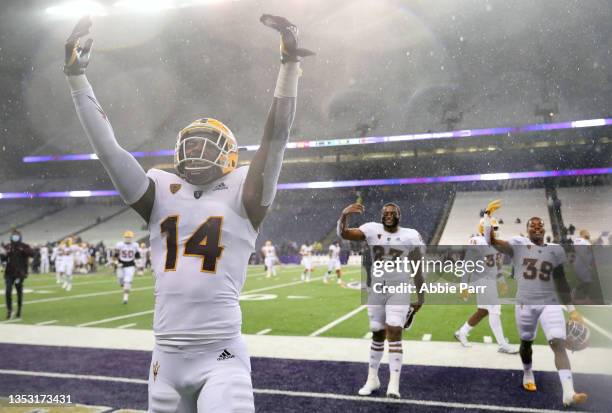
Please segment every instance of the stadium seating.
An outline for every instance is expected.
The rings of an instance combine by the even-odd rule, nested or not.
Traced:
[[[20,227],[25,239],[32,243],[39,243],[57,240],[65,236],[73,234],[93,223],[99,218],[108,216],[120,210],[124,206],[116,205],[110,205],[99,203],[84,203],[62,209],[62,210],[44,217],[30,224]]]
[[[504,222],[500,226],[501,237],[505,239],[516,235],[525,234],[526,221],[533,216],[538,216],[544,219],[547,235],[552,236],[549,214],[547,208],[545,193],[543,189],[522,189],[524,190],[490,191],[481,191],[461,192],[457,193],[445,228],[439,243],[441,245],[465,245],[471,236],[476,234],[480,210],[485,208],[488,202],[494,199],[502,199],[502,208],[494,215]],[[519,217],[520,223],[516,222]]]
[[[558,188],[557,191],[558,196],[561,201],[561,208],[564,224],[568,228],[572,223],[577,230],[586,229],[590,231],[592,240],[596,239],[604,232],[610,232],[612,225],[610,218],[612,215],[612,186],[585,186],[587,187],[563,188]]]
[[[111,246],[123,239],[123,231],[130,230],[134,232],[136,240],[149,235],[144,225],[144,221],[138,214],[129,207],[122,206],[119,208],[125,210],[106,221],[105,221],[79,234],[86,241],[95,243],[102,241],[106,244]]]
[[[32,203],[30,200],[25,202],[5,203],[0,204],[0,235],[5,234],[11,230],[14,227],[21,229],[22,226],[53,213],[62,208],[52,204],[46,204]]]

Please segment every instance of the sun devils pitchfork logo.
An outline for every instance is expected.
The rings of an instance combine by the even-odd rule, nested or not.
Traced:
[[[155,382],[157,377],[160,365],[158,361],[156,361],[152,366],[153,372],[153,376]]]

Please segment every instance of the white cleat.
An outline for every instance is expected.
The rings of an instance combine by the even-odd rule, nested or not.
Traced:
[[[387,390],[386,395],[389,398],[396,399],[400,399],[401,397],[399,390],[399,382],[393,384],[390,380]]]
[[[460,330],[458,330],[454,333],[454,337],[460,342],[463,347],[471,347],[471,345],[468,340],[467,335],[462,333]]]
[[[67,292],[71,291],[72,287],[72,284],[67,284],[66,288],[65,288]]]
[[[524,371],[523,380],[523,388],[527,391],[531,392],[535,392],[537,391],[537,387],[535,383],[535,379],[533,373],[533,371],[529,370],[531,371]]]
[[[566,408],[567,407],[578,405],[583,403],[587,401],[588,397],[586,393],[574,393],[574,394],[566,396],[564,394],[563,399],[563,404]]]
[[[504,354],[511,354],[509,355],[517,354],[519,351],[519,349],[508,344],[503,344],[505,345],[500,345],[498,349],[498,352]]]
[[[369,376],[366,382],[362,388],[358,391],[358,394],[362,396],[368,396],[372,394],[372,393],[380,388],[380,382],[378,377],[376,376]]]

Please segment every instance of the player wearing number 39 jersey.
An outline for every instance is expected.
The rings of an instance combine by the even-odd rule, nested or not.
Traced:
[[[123,199],[147,221],[149,227],[153,270],[156,278],[154,325],[155,343],[149,377],[149,412],[159,413],[192,412],[254,412],[249,356],[241,335],[241,317],[239,295],[245,281],[248,259],[253,250],[259,227],[274,198],[283,157],[295,111],[301,58],[314,53],[298,47],[298,30],[286,18],[263,14],[261,22],[281,33],[281,65],[272,105],[265,125],[263,139],[249,167],[237,168],[238,149],[236,139],[229,128],[217,120],[208,118],[198,119],[179,132],[176,143],[173,173],[152,169],[145,173],[134,157],[118,145],[108,119],[84,74],[90,58],[92,39],[80,45],[80,38],[88,34],[92,21],[88,18],[81,19],[66,42],[64,72],[67,76],[78,116],[96,153]]]
[[[526,391],[537,391],[532,368],[532,345],[539,323],[555,356],[555,364],[558,370],[563,392],[562,401],[565,406],[583,403],[587,398],[586,393],[575,393],[570,363],[566,349],[566,326],[561,304],[566,304],[570,312],[570,318],[578,322],[583,319],[571,304],[570,288],[565,277],[563,266],[567,258],[562,246],[544,243],[544,221],[538,217],[533,217],[527,221],[528,237],[514,237],[507,241],[497,239],[491,225],[491,214],[502,205],[499,201],[493,201],[487,208],[484,219],[485,237],[488,243],[501,252],[512,257],[518,289],[515,315],[521,341],[520,354],[524,369],[523,386]]]

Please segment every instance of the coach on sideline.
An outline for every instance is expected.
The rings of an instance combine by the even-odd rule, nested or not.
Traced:
[[[17,309],[16,318],[20,318],[21,314],[23,293],[23,282],[27,276],[28,268],[28,258],[33,256],[33,252],[30,246],[22,242],[22,237],[20,231],[13,230],[10,237],[10,243],[2,245],[6,252],[2,260],[6,262],[4,279],[5,277],[7,318],[10,319],[12,314],[12,291],[14,283],[17,293]]]

